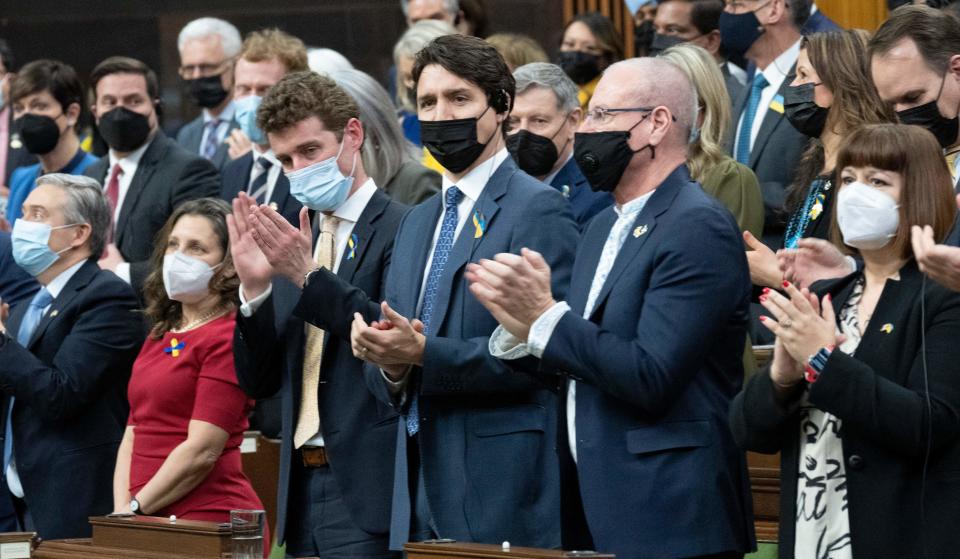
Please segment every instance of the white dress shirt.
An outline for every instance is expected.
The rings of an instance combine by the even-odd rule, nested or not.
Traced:
[[[121,172],[118,178],[119,187],[117,205],[113,213],[113,219],[114,227],[118,222],[119,216],[131,183],[139,164],[145,152],[154,140],[156,135],[153,135],[141,146],[122,159],[118,158],[113,149],[109,150],[108,157],[109,164],[103,187],[106,193],[114,167],[119,163]],[[125,262],[118,265],[115,274],[129,284],[131,281],[130,264]]]
[[[232,100],[223,110],[217,118],[220,120],[216,129],[217,141],[218,145],[225,141],[234,120],[235,108]],[[209,136],[209,129],[207,125],[214,118],[209,109],[204,108],[202,112],[203,125],[201,141],[198,147],[198,154],[203,156],[204,148]]]
[[[527,342],[523,343],[499,325],[489,340],[489,350],[492,356],[507,360],[515,359],[531,355],[541,359],[556,326],[564,315],[570,308],[567,303],[562,301],[557,303],[540,316],[531,326]],[[599,294],[634,223],[647,202],[656,190],[653,190],[621,206],[615,204],[614,209],[618,217],[605,241],[584,309],[583,318],[589,320]],[[575,403],[576,381],[571,380],[567,389],[566,407],[568,442],[573,459],[577,462],[576,430],[575,423],[576,407]]]
[[[774,61],[761,71],[769,84],[762,90],[760,99],[751,128],[750,143],[751,152],[762,124],[778,91],[798,60],[801,41],[799,40],[778,56]],[[735,138],[739,138],[739,131],[745,114],[744,110],[739,119]],[[747,93],[749,97],[749,90],[752,86],[752,81],[748,80],[744,86],[748,89]],[[780,113],[783,109],[781,102]],[[734,151],[736,154],[736,145]]]
[[[279,176],[282,171],[282,166],[271,149],[262,152],[260,147],[254,144],[252,150],[253,162],[248,180],[246,189],[247,193],[253,195],[253,193],[248,191],[254,180],[263,173],[263,168],[258,161],[261,156],[271,162],[271,166],[267,171],[267,179],[265,185],[266,190],[262,200],[269,204]]]
[[[51,296],[51,304],[43,309],[41,316],[46,315],[52,305],[52,301],[56,299],[69,281],[87,260],[81,260],[58,275],[48,284],[45,287]],[[14,457],[15,449],[11,449],[11,458],[5,473],[8,487],[11,493],[19,498],[24,498],[24,493],[21,482],[19,478]],[[7,333],[15,340],[18,333],[12,332]]]
[[[331,215],[340,220],[335,234],[336,246],[335,260],[333,273],[337,273],[349,239],[357,222],[377,190],[377,186],[370,177],[362,186],[342,203]],[[242,284],[240,288],[241,314],[245,317],[251,317],[272,292],[272,284],[265,291],[250,301],[245,301]],[[306,446],[324,446],[324,442],[321,429],[312,437],[303,444]],[[320,243],[316,243],[314,250],[314,261],[319,257]],[[321,220],[328,218],[324,213],[316,212]],[[322,220],[319,229],[322,229]]]

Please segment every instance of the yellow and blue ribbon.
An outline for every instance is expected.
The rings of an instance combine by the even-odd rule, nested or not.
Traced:
[[[349,238],[347,243],[349,252],[348,251],[347,260],[353,260],[356,256],[356,249],[358,245],[358,236],[355,234],[351,234],[350,238]]]
[[[170,342],[170,347],[164,348],[163,352],[170,355],[175,358],[180,356],[180,352],[185,348],[185,343],[182,341],[180,341],[176,338],[172,338]]]
[[[476,239],[480,238],[484,235],[486,228],[486,223],[485,218],[482,213],[475,209],[472,219],[473,223],[475,227],[475,231],[474,238]]]

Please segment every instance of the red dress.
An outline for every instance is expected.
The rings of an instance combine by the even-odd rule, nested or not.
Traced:
[[[128,424],[134,426],[134,440],[130,471],[130,493],[135,496],[156,473],[174,448],[186,440],[189,420],[200,420],[216,425],[229,433],[229,439],[214,467],[203,481],[183,498],[152,514],[159,516],[175,515],[180,518],[228,523],[230,509],[263,509],[263,505],[242,470],[239,449],[253,403],[238,386],[232,350],[235,314],[231,313],[192,330],[181,333],[166,333],[161,340],[147,339],[134,364],[128,390],[130,409]],[[269,536],[264,534],[265,547],[269,548]]]

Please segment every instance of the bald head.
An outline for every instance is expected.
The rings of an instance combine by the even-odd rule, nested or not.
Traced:
[[[672,63],[658,58],[633,58],[613,64],[604,73],[590,101],[590,106],[604,106],[609,108],[624,107],[652,107],[663,106],[667,108],[676,120],[675,124],[664,138],[662,147],[673,146],[686,146],[696,119],[697,109],[697,96],[693,86],[684,72]]]

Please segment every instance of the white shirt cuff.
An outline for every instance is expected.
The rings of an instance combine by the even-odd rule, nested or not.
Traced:
[[[408,367],[402,378],[397,381],[392,380],[383,369],[380,369],[381,375],[386,384],[389,394],[394,397],[400,397],[400,405],[402,406],[406,401],[405,389],[408,383],[410,367]]]
[[[120,262],[116,267],[115,274],[126,283],[131,284],[131,280],[130,263],[124,262]]]
[[[525,357],[531,355],[528,345],[505,329],[502,325],[498,325],[488,341],[488,350],[493,357],[503,360],[513,360]]]
[[[556,303],[539,317],[531,326],[527,343],[530,353],[539,359],[541,358],[557,324],[565,313],[571,309],[566,302],[562,301]]]
[[[249,301],[245,300],[243,287],[242,283],[239,289],[239,297],[241,302],[240,311],[242,315],[247,318],[251,317],[259,308],[263,303],[272,293],[272,284],[269,284],[266,290]]]

